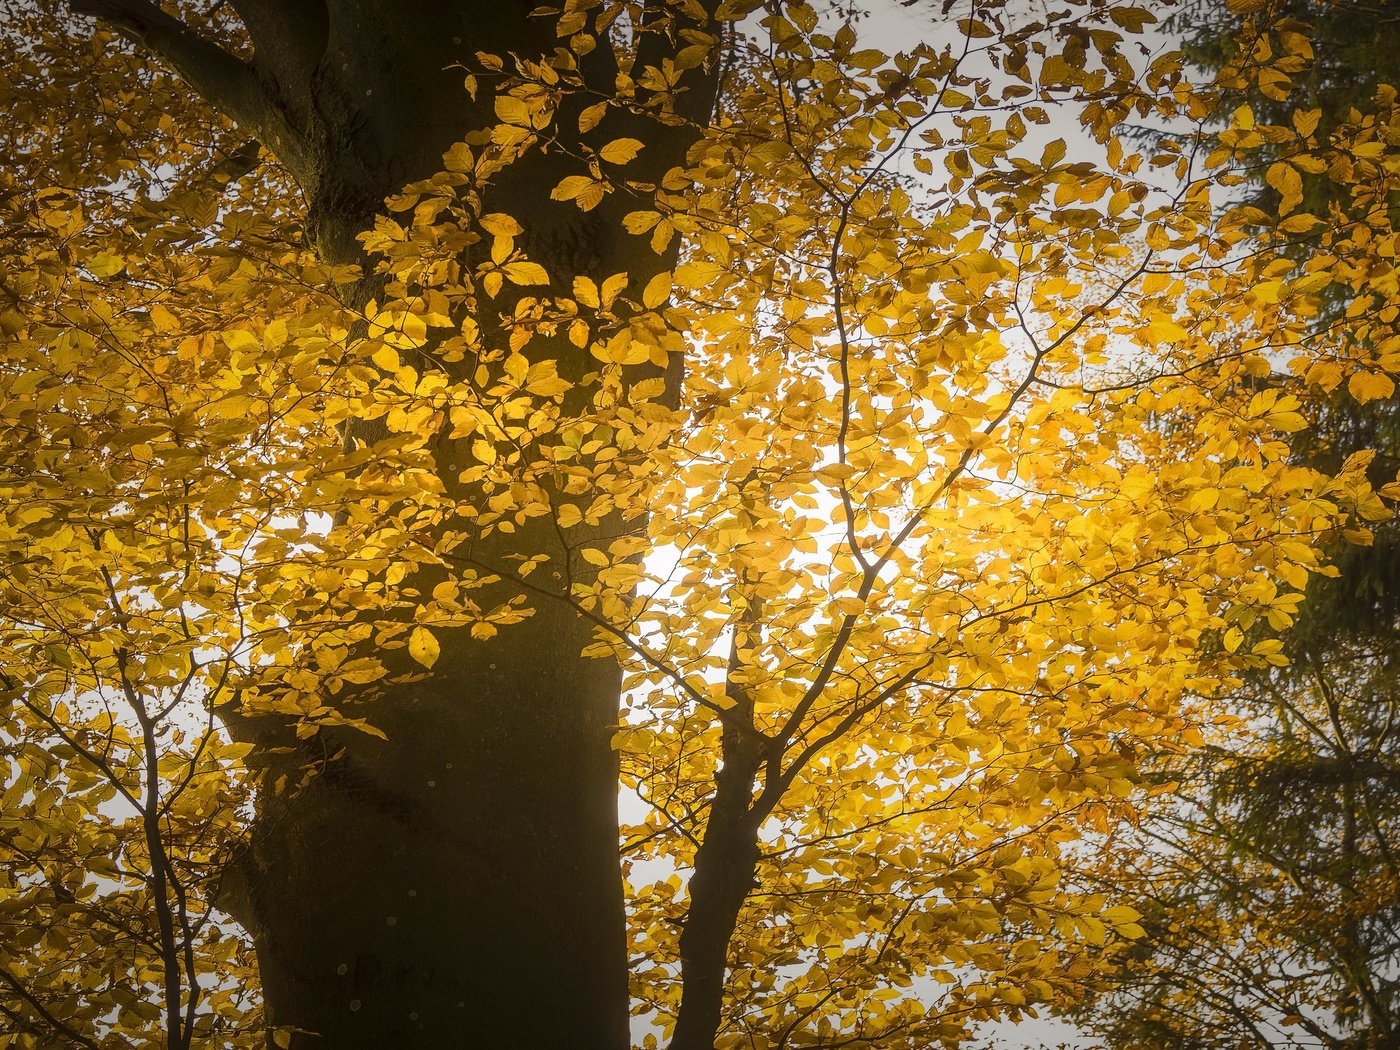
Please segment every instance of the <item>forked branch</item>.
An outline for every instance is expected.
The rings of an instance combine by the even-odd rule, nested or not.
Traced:
[[[205,38],[148,0],[69,0],[72,12],[92,17],[140,45],[174,71],[211,106],[274,148],[286,163],[294,163],[297,142],[281,113],[271,104],[261,88],[252,65]]]

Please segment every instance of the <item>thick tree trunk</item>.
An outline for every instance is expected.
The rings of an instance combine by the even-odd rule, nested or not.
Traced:
[[[282,786],[271,776],[240,872],[232,874],[228,896],[256,942],[267,1015],[278,1045],[320,1050],[508,1050],[619,1050],[627,1045],[627,965],[616,808],[617,769],[610,742],[618,715],[619,671],[612,663],[580,657],[592,630],[564,604],[535,604],[535,615],[488,643],[446,634],[440,660],[427,680],[390,686],[364,714],[388,739],[329,729],[302,743],[266,718],[236,728],[260,746],[250,760],[289,774]],[[360,261],[355,236],[370,225],[385,196],[436,172],[449,145],[494,124],[495,77],[484,77],[474,101],[462,87],[463,66],[474,67],[476,52],[529,57],[549,54],[561,44],[551,18],[530,15],[536,0],[400,0],[233,0],[252,40],[252,61],[238,59],[144,0],[71,0],[155,52],[215,106],[255,134],[294,172],[308,200],[307,233],[333,262]],[[635,296],[651,276],[673,263],[620,231],[620,213],[637,205],[610,201],[589,215],[549,197],[562,175],[578,171],[575,148],[529,157],[487,191],[482,210],[512,213],[527,227],[523,245],[566,295],[574,275],[629,272]],[[629,134],[647,143],[629,177],[656,182],[683,159],[713,103],[713,68],[686,72],[676,111],[688,124],[617,108],[587,137],[593,146]],[[672,14],[654,0],[647,3],[638,65],[657,65],[705,23]],[[606,34],[580,64],[593,100],[613,92],[619,69]],[[553,529],[537,526],[487,543],[486,561],[499,561],[507,542],[532,555],[558,545]],[[583,351],[560,346],[560,372],[576,375],[590,367]],[[320,773],[300,787],[292,774],[309,757],[320,760]],[[353,305],[363,305],[376,285],[367,277]]]
[[[610,742],[618,720],[621,672],[613,661],[582,658],[593,628],[563,602],[532,601],[533,615],[489,641],[472,640],[464,630],[438,632],[443,652],[428,676],[397,651],[385,662],[421,681],[380,683],[381,697],[354,710],[387,736],[383,741],[354,730],[323,730],[301,743],[281,721],[252,718],[235,729],[259,745],[251,759],[270,768],[249,848],[234,879],[238,915],[255,939],[269,1026],[293,1050],[558,1048],[562,1050],[620,1050],[629,1044],[624,905],[618,853],[617,762]],[[551,522],[496,536],[472,549],[485,564],[508,566],[502,557],[514,551],[551,554],[554,565],[565,559]],[[321,235],[332,246],[351,239],[322,216]]]
[[[563,604],[537,604],[534,616],[487,643],[445,632],[441,657],[426,681],[393,686],[364,713],[388,740],[351,732],[323,733],[311,742],[328,756],[321,772],[299,791],[265,799],[244,868],[247,922],[257,948],[268,1022],[293,1050],[552,1048],[563,1050],[619,1050],[629,1044],[625,919],[618,856],[616,759],[610,744],[618,713],[619,671],[611,662],[581,658],[592,631]],[[384,195],[437,169],[446,146],[491,118],[471,108],[457,72],[445,78],[442,69],[480,49],[529,51],[536,42],[519,4],[493,10],[494,22],[443,16],[451,4],[404,11],[379,37],[363,19],[331,31],[325,54],[311,75],[308,102],[283,89],[290,113],[307,112],[318,127],[303,180],[309,191],[309,228],[328,259],[346,261]],[[535,528],[503,539],[517,550],[546,551],[557,543],[552,529]],[[578,212],[530,213],[502,204],[547,240],[551,217],[576,222]],[[538,205],[558,178],[542,169],[514,181]],[[270,31],[250,4],[250,22],[261,47],[287,38]],[[355,305],[370,297],[376,282],[366,281]],[[491,561],[510,550],[477,550]],[[338,62],[340,91],[328,85]]]
[[[310,1048],[567,1048],[613,1050],[627,1045],[627,1001],[623,906],[617,856],[616,765],[609,744],[617,713],[618,671],[606,661],[578,659],[588,633],[561,607],[545,607],[489,644],[450,636],[433,676],[416,685],[397,687],[369,713],[388,741],[357,733],[323,734],[314,745],[339,754],[300,793],[268,802],[259,818],[245,871],[250,875],[245,919],[255,937],[270,1024],[304,1030],[289,1045]]]

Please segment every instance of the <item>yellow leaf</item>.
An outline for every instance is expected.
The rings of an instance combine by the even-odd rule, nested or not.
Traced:
[[[1306,429],[1309,425],[1308,420],[1299,413],[1291,411],[1270,412],[1267,418],[1274,427],[1286,433],[1291,433]]]
[[[583,211],[588,211],[597,205],[611,188],[608,184],[583,175],[572,175],[564,178],[551,192],[552,199],[563,201],[575,200]]]
[[[502,265],[501,270],[510,281],[518,285],[545,285],[549,283],[549,275],[542,265],[533,262],[521,260],[516,260]]]
[[[1279,230],[1284,233],[1295,234],[1308,233],[1324,221],[1314,215],[1305,213],[1299,213],[1290,216],[1279,223]]]
[[[1114,23],[1134,33],[1140,32],[1147,25],[1157,22],[1159,17],[1147,10],[1137,7],[1111,7],[1108,12]]]
[[[630,330],[622,330],[603,343],[595,343],[590,349],[591,355],[600,360],[621,365],[636,365],[644,363],[651,359],[651,351],[649,345],[633,338]]]
[[[497,116],[506,124],[529,128],[531,124],[531,112],[529,107],[520,99],[510,95],[498,95],[495,100],[494,106]]]
[[[1187,339],[1188,333],[1181,325],[1169,320],[1162,319],[1151,322],[1148,326],[1148,331],[1154,339],[1163,342],[1179,342]]]
[[[512,216],[502,213],[488,213],[481,216],[478,221],[479,225],[486,231],[496,236],[510,238],[518,236],[524,232],[523,226]]]
[[[631,138],[619,138],[603,146],[598,152],[601,159],[609,163],[619,165],[625,164],[633,160],[644,145],[641,141]]]
[[[1363,404],[1376,400],[1388,398],[1394,393],[1395,385],[1392,379],[1383,372],[1355,372],[1348,380],[1347,387],[1349,392],[1358,402]]]
[[[460,142],[453,145],[444,155],[444,166],[447,171],[463,173],[472,171],[475,163],[471,148],[465,143]]]
[[[655,309],[663,305],[670,296],[672,288],[672,277],[670,272],[663,272],[652,278],[644,288],[642,298],[644,306],[649,309]]]
[[[1293,210],[1302,201],[1302,179],[1298,171],[1284,161],[1272,163],[1265,175],[1266,182],[1281,195],[1280,214],[1285,215]]]
[[[1294,112],[1292,118],[1295,128],[1302,137],[1309,137],[1316,131],[1321,119],[1321,109],[1313,109],[1309,110],[1298,110]]]
[[[573,384],[557,375],[557,363],[553,360],[545,360],[531,365],[524,384],[526,391],[539,397],[554,397],[564,393],[571,389]]]
[[[439,658],[440,652],[439,642],[431,631],[419,624],[413,630],[410,636],[408,650],[410,657],[425,668],[432,668]]]
[[[159,304],[153,304],[149,311],[152,322],[158,331],[164,333],[170,333],[180,330],[180,321],[168,309]]]
[[[582,305],[590,308],[597,309],[601,306],[601,302],[597,286],[590,278],[583,276],[576,276],[573,281],[572,289],[575,300]]]
[[[484,439],[478,438],[473,441],[471,447],[472,455],[480,462],[487,465],[495,463],[497,455],[494,445]]]
[[[221,337],[230,350],[239,353],[256,351],[261,344],[253,333],[243,329],[224,331]]]
[[[98,255],[86,261],[85,268],[96,277],[107,278],[119,273],[126,268],[126,262],[117,256],[109,255]]]
[[[628,274],[624,273],[610,275],[603,283],[600,295],[602,308],[610,308],[615,299],[628,287],[630,279]]]
[[[608,102],[603,101],[590,105],[581,111],[578,120],[579,133],[586,133],[596,127],[606,113]]]
[[[623,219],[623,223],[628,232],[635,235],[639,235],[647,232],[663,218],[659,212],[652,210],[642,210],[628,213]]]

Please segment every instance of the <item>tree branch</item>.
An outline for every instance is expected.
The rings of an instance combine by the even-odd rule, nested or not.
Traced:
[[[286,163],[295,164],[298,142],[284,118],[270,103],[262,91],[252,66],[197,34],[183,22],[165,13],[150,0],[69,0],[72,12],[92,17],[148,50],[176,73],[211,106],[270,145]]]
[[[79,1046],[93,1050],[100,1050],[99,1045],[67,1025],[48,1010],[43,1003],[22,984],[19,980],[6,970],[0,968],[0,979],[31,1008],[41,1021],[61,1037]]]

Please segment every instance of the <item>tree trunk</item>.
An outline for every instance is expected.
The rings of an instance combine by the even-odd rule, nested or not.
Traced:
[[[449,635],[433,676],[416,685],[397,687],[369,713],[388,741],[351,732],[321,734],[315,745],[336,756],[297,794],[264,804],[245,868],[249,881],[245,919],[255,938],[270,1024],[318,1034],[294,1037],[290,1046],[313,1048],[619,1048],[628,1045],[623,903],[618,866],[615,757],[609,746],[617,715],[618,672],[610,662],[578,658],[588,634],[564,607],[545,607],[489,644]]]
[[[301,744],[265,718],[236,729],[260,745],[250,761],[286,771],[319,757],[320,773],[302,786],[269,787],[261,801],[247,853],[227,895],[255,940],[272,1043],[317,1050],[481,1048],[485,1050],[619,1050],[628,1044],[627,961],[617,822],[617,765],[609,742],[618,717],[619,671],[611,662],[580,657],[592,630],[564,605],[535,603],[535,615],[488,643],[446,634],[440,659],[427,681],[389,686],[365,716],[388,735],[385,742],[354,731],[324,730]],[[329,260],[359,261],[355,235],[369,227],[385,196],[440,169],[442,152],[469,132],[495,124],[492,78],[484,78],[474,102],[461,84],[478,51],[527,57],[551,53],[560,44],[551,18],[529,17],[536,0],[408,0],[388,5],[359,0],[234,0],[254,46],[252,61],[243,61],[143,0],[73,0],[74,8],[101,17],[168,63],[211,103],[256,135],[296,175],[308,202],[307,233]],[[620,203],[589,214],[550,200],[550,189],[578,163],[559,152],[537,155],[488,194],[483,210],[511,212],[527,226],[524,245],[566,294],[574,274],[630,273],[634,296],[653,274],[673,264],[619,231]],[[693,124],[656,123],[619,109],[590,138],[602,142],[629,132],[646,142],[645,156],[628,176],[656,181],[683,158],[714,98],[714,73],[691,70],[681,108]],[[606,35],[581,65],[598,95],[611,94],[618,68]],[[535,553],[556,546],[551,529],[535,526],[489,542]],[[657,65],[680,36],[653,33],[639,62]],[[375,285],[368,278],[354,297],[363,305]]]

